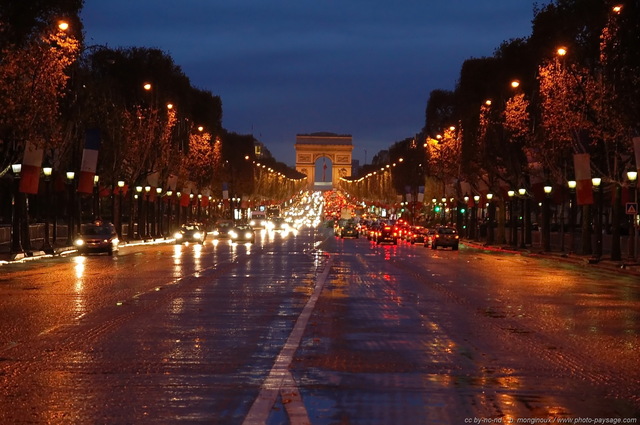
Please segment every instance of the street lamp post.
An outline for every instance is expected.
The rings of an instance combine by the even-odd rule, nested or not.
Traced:
[[[149,205],[150,201],[149,196],[150,196],[151,186],[147,184],[144,188],[145,193],[144,196],[143,209],[144,207],[143,220],[144,223],[143,228],[143,239],[145,240],[151,237],[149,229],[150,220],[149,219],[150,211],[151,209]]]
[[[543,225],[542,232],[543,252],[551,252],[551,234],[550,227],[551,223],[550,214],[550,195],[553,188],[549,183],[544,186],[544,190],[545,196],[543,202]]]
[[[166,231],[167,235],[171,235],[172,233],[172,226],[173,204],[173,191],[169,189],[165,194],[167,198],[167,226]]]
[[[494,232],[493,223],[495,219],[495,204],[492,202],[493,198],[493,194],[489,192],[486,196],[487,200],[488,218],[488,222],[486,223],[487,227],[487,239],[486,244],[491,246],[494,242]]]
[[[464,200],[465,208],[464,206],[465,211],[463,217],[463,224],[465,231],[465,237],[469,239],[469,209],[468,204],[470,197],[465,192]]]
[[[118,201],[117,228],[117,232],[120,238],[124,237],[123,236],[123,223],[122,225],[123,217],[124,202],[123,199],[123,188],[126,183],[122,180],[117,181],[118,191]]]
[[[181,225],[181,214],[182,210],[181,199],[181,192],[179,191],[177,192],[176,193],[176,228],[179,228]]]
[[[75,189],[74,184],[75,172],[69,170],[66,174],[67,181],[69,194],[69,201],[68,206],[69,210],[67,216],[68,214],[67,227],[67,245],[70,246],[73,244],[75,222],[74,218],[75,214]]]
[[[528,213],[527,202],[527,192],[526,188],[518,188],[518,193],[521,198],[522,202],[522,209],[521,207],[522,215],[522,234],[520,248],[525,249],[526,247],[526,217]]]
[[[143,224],[144,226],[143,205],[143,186],[136,186],[135,191],[136,189],[136,194],[138,201],[137,224],[136,239],[143,239],[144,237]]]
[[[472,224],[471,222],[472,239],[477,240],[479,235],[478,236],[477,216],[477,212],[478,204],[480,200],[480,196],[478,195],[474,195],[473,200],[474,198],[474,204],[472,208],[472,217],[471,215]]]
[[[98,219],[100,216],[100,211],[99,188],[99,177],[98,175],[94,175],[93,196],[93,214],[94,220]]]
[[[197,221],[200,222],[201,222],[201,207],[202,195],[200,192],[197,196]]]
[[[630,214],[631,221],[631,225],[629,230],[628,249],[628,253],[629,259],[633,262],[635,262],[636,256],[636,222],[637,210],[635,214]],[[630,202],[635,204],[636,200],[636,183],[638,175],[638,171],[627,171],[627,177],[630,183]]]
[[[592,179],[592,185],[596,188],[597,194],[597,202],[595,222],[596,244],[594,257],[597,259],[600,259],[602,255],[602,214],[602,191],[601,178],[596,177]]]
[[[50,239],[50,227],[51,209],[49,205],[51,198],[51,183],[52,167],[43,167],[43,173],[44,175],[46,188],[45,189],[45,205],[47,205],[45,215],[44,240],[42,248],[42,251],[48,254],[53,254],[54,251]]]
[[[511,245],[515,247],[517,246],[517,211],[516,211],[514,198],[516,193],[514,190],[509,190],[507,194],[509,198],[509,217],[511,233],[510,232]]]
[[[573,180],[568,181],[568,185],[570,192],[570,198],[569,221],[569,230],[570,234],[569,241],[569,253],[573,253],[575,245],[575,230],[576,208],[575,210],[576,198],[575,200],[577,181]]]
[[[12,225],[11,254],[14,255],[24,254],[24,250],[21,241],[21,227],[22,197],[19,190],[20,175],[22,168],[21,164],[12,164],[11,166],[14,178],[13,191]]]
[[[161,187],[157,187],[156,189],[157,199],[156,197],[157,207],[157,217],[156,221],[157,225],[155,237],[160,238],[163,236],[162,227],[163,216],[162,205],[162,191],[163,191]]]

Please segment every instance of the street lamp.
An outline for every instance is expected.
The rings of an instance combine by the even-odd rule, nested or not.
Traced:
[[[142,196],[143,187],[139,185],[135,187],[136,192],[136,196],[138,200],[137,226],[136,234],[138,239],[143,239],[143,232],[142,227],[144,222],[143,211],[143,194]]]
[[[488,202],[487,201],[488,217],[488,222],[486,223],[487,229],[487,240],[486,242],[488,246],[494,243],[494,232],[493,223],[495,219],[495,205],[492,201],[493,197],[493,193],[487,193],[486,197]]]
[[[595,222],[596,244],[595,251],[595,255],[596,259],[600,259],[602,255],[602,184],[601,186],[602,180],[598,177],[593,177],[592,182],[593,186],[597,192],[597,209],[596,207],[597,214]]]
[[[124,205],[123,198],[123,188],[126,183],[122,180],[117,181],[118,193],[118,199],[117,232],[119,237],[123,239],[123,227],[122,223],[123,219],[123,209]]]
[[[172,225],[171,226],[172,216],[172,210],[173,208],[172,203],[173,191],[169,189],[169,191],[168,189],[164,195],[168,197],[167,204],[167,231],[168,235],[171,235]]]
[[[51,183],[52,167],[42,167],[46,187],[45,198],[45,205],[47,205],[45,216],[44,240],[42,248],[42,252],[43,251],[48,254],[53,254],[54,251],[50,239],[50,219],[51,217],[49,205],[51,198]]]
[[[550,236],[551,238],[550,225],[551,222],[550,217],[550,195],[552,191],[553,187],[549,184],[545,184],[544,188],[545,197],[543,203],[543,226],[542,230],[543,246],[543,251],[547,252],[551,251],[551,245]]]
[[[569,180],[567,184],[569,188],[570,192],[569,229],[570,234],[569,243],[569,253],[574,252],[574,247],[575,243],[574,240],[576,212],[575,206],[576,202],[576,192],[577,182],[574,180]]]
[[[100,212],[99,189],[99,175],[94,175],[93,196],[93,214],[94,220],[98,219],[100,216]]]
[[[69,194],[69,202],[68,206],[69,210],[67,216],[68,214],[67,227],[67,245],[72,247],[73,241],[74,231],[75,221],[74,223],[75,207],[75,191],[74,184],[75,172],[71,171],[67,171],[66,174],[67,181]]]
[[[181,192],[177,190],[176,195],[176,227],[180,227],[181,223],[181,212],[182,208],[181,201]]]
[[[150,221],[149,219],[150,211],[149,201],[150,203],[149,197],[151,189],[151,185],[146,185],[144,188],[145,195],[144,196],[144,201],[143,205],[144,209],[143,218],[144,223],[143,230],[144,231],[143,238],[144,240],[151,238],[149,229]]]
[[[12,238],[11,251],[12,255],[24,254],[24,252],[21,241],[21,226],[22,198],[19,189],[20,176],[22,165],[20,164],[12,164],[11,167],[13,173],[14,181],[13,206],[12,211],[13,214],[12,219]]]
[[[636,255],[636,251],[635,247],[636,243],[636,222],[637,210],[631,214],[631,225],[629,231],[628,251],[628,255],[631,261],[635,263]],[[638,171],[627,171],[627,177],[630,183],[630,203],[637,205],[636,200],[636,183],[638,175]]]
[[[157,198],[156,203],[157,201],[157,213],[156,226],[157,224],[156,232],[155,236],[159,238],[163,236],[162,229],[162,191],[163,191],[161,187],[157,187],[156,190]]]
[[[473,200],[474,198],[474,204],[472,208],[471,223],[471,233],[470,237],[473,239],[478,240],[478,234],[477,217],[478,213],[477,210],[480,199],[480,195],[474,195]]]
[[[521,207],[522,215],[522,234],[520,248],[525,249],[526,247],[527,220],[528,211],[527,192],[526,188],[519,188],[518,193],[522,200],[522,209]]]

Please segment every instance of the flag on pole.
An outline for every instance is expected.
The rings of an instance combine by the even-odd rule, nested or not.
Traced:
[[[574,154],[574,164],[576,183],[576,193],[577,205],[590,205],[594,203],[592,185],[590,166],[590,155],[585,153],[586,154]]]
[[[222,183],[222,188],[223,200],[227,200],[229,197],[228,184],[225,182]]]
[[[202,207],[208,207],[209,205],[209,203],[210,189],[207,188],[202,191],[202,195],[201,204]]]
[[[100,143],[100,131],[97,129],[88,129],[85,134],[85,146],[83,152],[82,162],[79,175],[77,192],[82,193],[91,194],[93,191],[94,179],[96,172],[98,156],[98,152]]]
[[[190,181],[187,181],[181,193],[180,206],[185,207],[189,206],[190,202],[190,195],[192,191],[192,188],[195,187],[195,183]]]
[[[424,194],[425,186],[419,186],[418,191],[418,202],[421,203],[424,201]]]
[[[38,189],[40,177],[40,171],[42,163],[43,153],[43,149],[36,148],[36,145],[31,142],[27,142],[24,153],[20,177],[19,190],[21,193],[34,194],[38,194]]]

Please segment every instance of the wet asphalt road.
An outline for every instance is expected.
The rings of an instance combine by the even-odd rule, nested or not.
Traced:
[[[524,418],[636,418],[640,411],[640,284],[637,277],[587,271],[579,266],[469,249],[436,251],[406,244],[377,246],[363,239],[342,240],[309,230],[294,236],[264,235],[253,245],[210,244],[199,246],[152,245],[124,248],[118,255],[56,258],[0,267],[0,423],[104,424],[172,423],[413,424],[514,423]]]

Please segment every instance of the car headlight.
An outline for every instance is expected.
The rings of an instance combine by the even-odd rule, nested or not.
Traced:
[[[245,238],[249,239],[253,236],[252,233],[248,232],[246,233],[245,234]]]
[[[217,236],[221,233],[217,230],[214,230],[213,233],[214,236]]]
[[[180,239],[184,236],[179,232],[177,232],[174,234],[174,238],[176,239]]]
[[[234,239],[238,237],[237,233],[234,231],[229,231],[229,236]]]
[[[203,235],[199,232],[195,232],[193,236],[196,239],[200,239],[202,236]]]
[[[250,223],[251,226],[255,226],[256,224],[255,220],[251,220]]]
[[[75,243],[76,246],[80,246],[84,245],[84,240],[79,238],[80,239],[76,239],[74,243]]]

